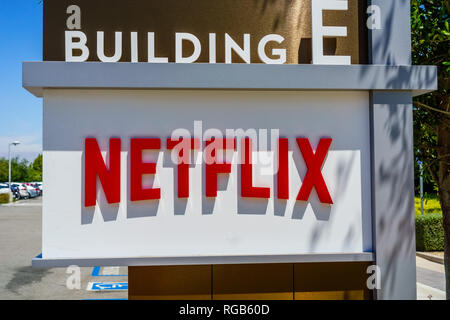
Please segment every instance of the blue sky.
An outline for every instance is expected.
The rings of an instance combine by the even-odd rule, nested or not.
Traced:
[[[42,100],[35,97],[22,88],[21,81],[22,61],[42,61],[42,4],[39,4],[39,0],[1,0],[0,5],[0,73],[0,157],[7,157],[8,149],[8,143],[14,140],[19,140],[22,144],[13,148],[13,155],[32,160],[42,151]]]

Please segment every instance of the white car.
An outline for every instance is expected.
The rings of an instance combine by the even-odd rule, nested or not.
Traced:
[[[20,198],[25,199],[31,198],[27,188],[25,184],[19,183],[11,183],[11,186],[17,186],[19,190],[19,192]]]
[[[37,197],[39,195],[35,188],[34,187],[29,185],[23,184],[26,188],[29,194],[29,197],[32,198]]]
[[[10,190],[7,184],[0,184],[0,194],[5,194],[10,193]]]
[[[43,186],[42,182],[36,182],[35,184],[38,186],[36,187],[40,190],[41,196],[43,191]]]

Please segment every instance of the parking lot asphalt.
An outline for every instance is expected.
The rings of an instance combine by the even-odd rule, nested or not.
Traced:
[[[74,273],[66,274],[67,268],[37,269],[31,267],[31,259],[41,252],[42,197],[22,201],[9,205],[0,205],[0,299],[57,299],[72,300],[95,299],[127,299],[128,291],[91,291],[87,290],[89,283],[127,283],[127,268],[80,268],[80,289],[68,289],[66,284],[68,280],[73,280]],[[102,288],[106,285],[94,284],[94,288]],[[72,288],[77,281],[69,281]]]
[[[31,259],[41,252],[42,197],[33,199],[24,200],[8,205],[0,205],[0,299],[59,299],[63,300],[104,299],[127,299],[128,295],[127,290],[111,290],[92,291],[87,288],[103,288],[112,287],[114,283],[127,284],[127,267],[104,268],[98,267],[80,268],[80,288],[69,289],[66,284],[72,273],[66,274],[67,268],[37,269],[31,267]],[[427,300],[444,299],[445,295],[444,289],[445,285],[444,270],[442,265],[417,257],[418,298]]]

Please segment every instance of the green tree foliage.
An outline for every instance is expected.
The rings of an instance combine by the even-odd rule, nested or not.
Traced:
[[[35,160],[31,163],[29,167],[27,179],[30,181],[42,181],[42,156],[40,153]]]
[[[449,103],[448,86],[450,65],[449,58],[449,1],[423,0],[411,0],[412,34],[412,52],[413,64],[420,65],[434,65],[438,66],[438,78],[439,90],[430,94],[419,97],[415,100],[414,117],[415,143],[416,157],[425,163],[425,181],[438,185],[438,159],[437,152],[438,138],[437,131],[442,119],[450,115],[448,108]],[[418,166],[415,173],[418,177]]]
[[[42,181],[42,155],[40,154],[31,164],[25,159],[20,159],[17,157],[11,159],[11,175],[12,173],[11,182],[23,182]],[[8,159],[0,158],[0,182],[8,182],[8,172],[9,164]]]
[[[438,193],[443,213],[444,243],[447,289],[447,298],[450,299],[450,119],[449,96],[449,73],[450,69],[449,46],[450,37],[449,22],[450,5],[448,0],[411,0],[412,52],[413,63],[417,65],[434,65],[438,67],[438,90],[434,92],[415,99],[414,107],[415,150],[417,159],[424,162],[425,178],[428,183],[433,183]]]

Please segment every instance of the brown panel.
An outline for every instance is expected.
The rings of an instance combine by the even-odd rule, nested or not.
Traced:
[[[224,34],[228,33],[237,43],[243,44],[243,33],[251,33],[251,63],[261,63],[257,53],[257,44],[263,36],[273,33],[282,35],[286,40],[280,47],[287,48],[287,64],[310,63],[311,48],[307,46],[311,38],[311,0],[275,0],[269,1],[249,0],[96,0],[45,0],[44,5],[44,35],[43,56],[46,61],[65,61],[64,32],[66,30],[67,6],[75,4],[81,7],[81,31],[86,32],[90,54],[89,61],[97,61],[96,50],[96,31],[105,31],[105,52],[108,56],[113,54],[114,31],[123,31],[123,53],[121,61],[130,61],[130,31],[138,31],[139,61],[147,61],[147,32],[155,32],[156,55],[168,57],[170,63],[175,61],[175,32],[189,32],[198,37],[202,45],[202,54],[197,62],[208,62],[208,32],[217,33],[217,63],[224,62]],[[367,28],[365,28],[365,0],[349,0],[349,11],[324,11],[324,24],[348,26],[348,37],[340,37],[330,42],[325,40],[325,52],[352,56],[352,63],[367,63],[367,46],[360,49],[360,44],[367,45]],[[185,46],[184,55],[190,55],[193,47]],[[237,55],[233,53],[233,62],[243,62]],[[276,44],[271,43],[266,48],[268,54]],[[306,58],[298,60],[303,51],[307,52]]]
[[[295,300],[366,300],[364,290],[339,290],[335,291],[326,291],[304,292],[295,292]]]
[[[251,265],[217,265],[213,266],[213,300],[222,300],[226,299],[233,300],[248,300],[246,299],[258,300],[262,299],[267,300],[293,300],[293,264],[253,264]]]
[[[294,265],[294,277],[295,299],[298,300],[319,299],[332,300],[359,300],[371,298],[371,293],[366,286],[366,281],[368,277],[366,271],[369,264],[357,262],[337,263],[303,263]]]
[[[129,299],[132,300],[146,299],[151,300],[174,300],[178,299],[195,300],[211,300],[211,265],[203,266],[163,266],[141,267],[129,267],[128,271],[129,291]]]
[[[129,267],[129,300],[150,299],[197,299],[208,300],[212,298],[218,300],[244,300],[248,299],[259,300],[367,300],[372,298],[371,292],[366,288],[367,275],[366,270],[369,263],[320,263],[229,265],[140,267]]]

